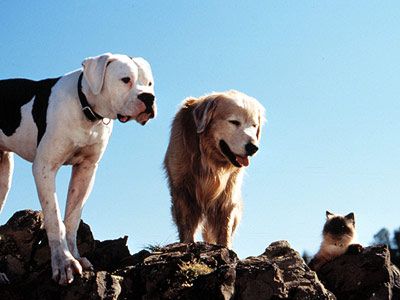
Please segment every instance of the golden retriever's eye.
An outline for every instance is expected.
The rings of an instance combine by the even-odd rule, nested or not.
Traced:
[[[258,125],[256,124],[251,125],[255,128],[257,128]]]
[[[236,120],[235,120],[229,120],[230,123],[238,127],[242,124],[238,121]]]
[[[128,84],[130,81],[130,77],[125,77],[121,78],[121,80],[122,81],[126,84]]]
[[[148,86],[152,86],[152,82],[150,82],[149,81]]]

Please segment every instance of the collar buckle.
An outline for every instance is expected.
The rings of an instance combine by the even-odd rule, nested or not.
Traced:
[[[82,107],[82,110],[88,119],[92,121],[95,121],[97,118],[93,111],[89,106],[84,106],[86,107]]]

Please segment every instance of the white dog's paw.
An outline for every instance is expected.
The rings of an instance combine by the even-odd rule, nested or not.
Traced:
[[[93,266],[89,260],[85,257],[82,257],[78,258],[78,260],[84,271],[85,270],[92,270],[94,269]]]
[[[52,278],[61,285],[69,284],[73,281],[74,277],[73,275],[76,274],[82,275],[82,267],[79,262],[79,261],[74,258],[71,254],[64,254],[62,255],[56,255],[52,257],[52,274],[53,272]]]

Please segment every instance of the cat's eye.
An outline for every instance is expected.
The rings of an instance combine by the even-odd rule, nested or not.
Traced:
[[[128,84],[130,81],[131,80],[130,77],[124,77],[120,79],[122,80],[120,81],[122,81],[126,84]]]
[[[238,127],[242,124],[238,121],[236,120],[235,120],[229,120],[230,123]]]

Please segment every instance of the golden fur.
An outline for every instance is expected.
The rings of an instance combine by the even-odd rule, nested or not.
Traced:
[[[249,165],[248,157],[256,152],[258,147],[264,110],[260,103],[253,98],[237,91],[230,91],[221,93],[215,93],[198,98],[187,98],[177,113],[172,124],[170,142],[165,156],[164,165],[168,178],[172,202],[172,215],[177,226],[181,242],[193,242],[195,232],[201,223],[203,226],[203,238],[206,242],[220,244],[231,248],[232,236],[239,222],[241,214],[241,186],[243,171],[243,166]],[[231,159],[221,149],[222,139],[229,148]],[[254,151],[246,152],[249,143],[253,144]]]

